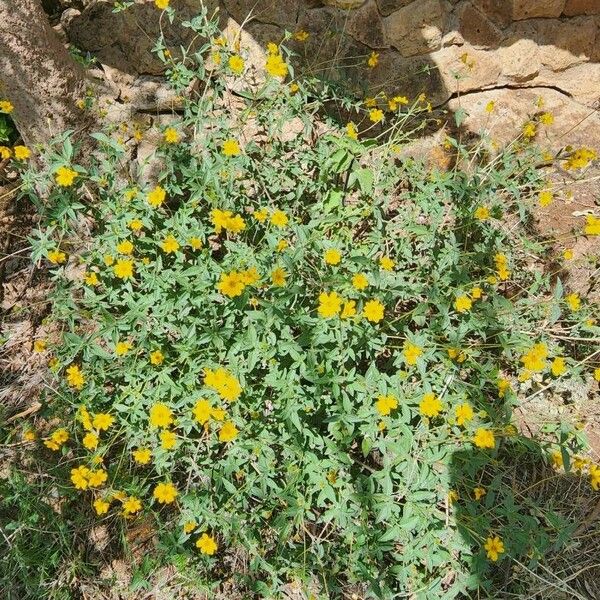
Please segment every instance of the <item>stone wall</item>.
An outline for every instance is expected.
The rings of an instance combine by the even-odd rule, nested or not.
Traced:
[[[424,91],[436,106],[459,94],[502,88],[552,88],[581,104],[594,108],[600,99],[600,0],[204,0],[213,9],[218,7],[224,27],[234,28],[243,22],[245,40],[258,51],[270,41],[280,41],[286,32],[308,31],[309,37],[305,41],[290,40],[289,44],[298,55],[302,67],[321,76],[349,81],[362,92],[371,96],[380,91],[414,97]],[[80,48],[97,56],[102,63],[129,73],[157,75],[162,67],[151,51],[158,32],[157,11],[151,0],[139,0],[127,11],[114,14],[112,0],[86,0],[83,12],[71,10],[65,28],[69,39]],[[187,18],[197,12],[202,0],[171,0],[180,17]],[[187,40],[174,28],[167,26],[167,38],[175,47]],[[373,51],[377,54],[377,65],[371,69],[366,62]]]

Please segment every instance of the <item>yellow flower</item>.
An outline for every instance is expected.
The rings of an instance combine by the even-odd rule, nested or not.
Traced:
[[[506,379],[505,378],[501,378],[497,380],[498,394],[500,398],[504,398],[507,392],[512,390],[510,382]]]
[[[289,244],[286,239],[282,239],[277,242],[276,249],[279,252],[283,252],[289,245]]]
[[[330,318],[339,314],[342,306],[342,298],[334,291],[328,293],[324,292],[319,295],[319,302],[318,313],[321,318]]]
[[[548,126],[553,124],[554,122],[554,117],[552,113],[546,112],[539,116],[539,122],[543,124]]]
[[[581,299],[577,293],[571,293],[564,298],[567,304],[572,311],[578,311],[581,307]]]
[[[169,504],[175,501],[178,494],[177,490],[172,483],[160,483],[155,486],[153,493],[153,496],[159,503],[164,504]]]
[[[126,354],[132,348],[132,344],[129,342],[118,342],[115,346],[115,354],[118,356],[122,356]]]
[[[71,469],[71,480],[76,489],[80,490],[84,490],[88,488],[89,484],[87,479],[90,471],[86,466],[80,466],[75,468]]]
[[[202,554],[210,555],[214,555],[218,549],[218,545],[213,537],[205,533],[203,533],[201,537],[196,541],[196,546]]]
[[[6,100],[0,100],[0,113],[4,113],[7,114],[11,113],[14,109],[14,107],[10,101]]]
[[[229,67],[234,74],[239,75],[244,72],[245,63],[242,57],[236,54],[234,54],[229,58],[228,63]]]
[[[528,371],[532,371],[536,372],[544,370],[546,366],[546,359],[548,355],[548,349],[545,343],[539,343],[534,345],[531,349],[522,356],[521,361],[524,367]]]
[[[210,369],[205,369],[204,382],[205,385],[213,389],[225,400],[232,402],[238,399],[242,391],[242,388],[237,378],[221,366],[214,371]]]
[[[82,389],[85,382],[85,378],[79,366],[75,365],[70,365],[72,366],[68,367],[66,373],[67,373],[66,378],[69,385],[74,388],[78,390]]]
[[[496,562],[501,554],[505,552],[504,546],[502,540],[497,536],[492,537],[488,537],[484,546],[487,556],[491,561]]]
[[[481,487],[475,487],[473,490],[473,494],[475,498],[477,501],[481,499],[486,493],[486,492],[485,488]]]
[[[180,136],[178,132],[175,128],[169,127],[164,131],[163,138],[166,143],[171,144],[177,144],[180,140]]]
[[[202,245],[202,242],[200,238],[194,237],[192,237],[188,240],[188,244],[193,248],[191,249],[197,250],[201,249]]]
[[[34,341],[33,348],[34,352],[39,353],[44,352],[47,346],[47,342],[43,339],[39,339]]]
[[[485,111],[488,113],[492,113],[494,110],[495,106],[495,102],[494,101],[490,101],[486,104],[485,109]]]
[[[384,256],[379,259],[379,262],[380,268],[386,271],[391,271],[395,268],[395,263],[392,259],[387,256]]]
[[[222,154],[228,157],[232,157],[240,155],[241,151],[240,145],[237,140],[229,138],[225,140],[222,145]]]
[[[472,307],[472,301],[469,297],[465,295],[460,295],[462,296],[457,297],[454,303],[454,307],[457,312],[461,313],[468,312]]]
[[[23,433],[23,439],[28,442],[32,442],[36,440],[37,438],[36,432],[32,430],[28,430]]]
[[[552,192],[548,190],[544,190],[539,193],[538,198],[538,203],[541,207],[545,207],[549,205],[552,201],[553,200],[553,196]]]
[[[108,475],[106,471],[102,469],[94,471],[90,471],[88,475],[88,482],[90,487],[100,487],[108,480]]]
[[[104,413],[99,413],[94,415],[92,423],[95,428],[101,431],[106,430],[114,423],[114,418],[110,414]]]
[[[271,279],[274,286],[280,287],[285,286],[287,274],[283,268],[279,267],[274,269],[271,275]]]
[[[595,380],[600,382],[600,368],[596,368],[594,371],[594,378]]]
[[[527,122],[523,127],[522,132],[524,137],[529,139],[534,137],[536,134],[536,127],[534,123],[532,122]]]
[[[130,221],[129,225],[127,226],[134,231],[138,231],[142,229],[143,227],[143,223],[142,221],[138,219],[133,219],[135,220]]]
[[[129,516],[127,515],[132,515],[140,511],[142,507],[140,499],[134,496],[127,497],[122,503],[123,511],[124,515]]]
[[[12,153],[11,149],[5,146],[0,146],[0,159],[5,160],[9,159],[11,157]]]
[[[98,516],[99,516],[103,515],[107,513],[110,507],[110,503],[106,501],[101,499],[98,499],[94,501],[93,505],[96,512]]]
[[[342,256],[340,250],[331,248],[325,251],[324,255],[324,259],[326,263],[332,265],[336,265],[340,263]]]
[[[451,360],[455,360],[459,363],[463,363],[466,359],[466,353],[458,348],[448,348],[447,351],[448,355]]]
[[[98,445],[99,439],[97,435],[89,431],[83,438],[82,443],[85,448],[89,450],[95,450]]]
[[[55,180],[57,184],[63,187],[69,187],[73,185],[75,178],[79,175],[76,171],[64,166],[60,166],[55,172]]]
[[[175,448],[177,439],[175,433],[171,431],[167,430],[162,430],[159,436],[161,441],[161,447],[166,450],[170,450]]]
[[[176,252],[180,246],[178,242],[174,236],[169,234],[163,241],[161,244],[161,247],[164,252],[168,254]]]
[[[411,366],[416,364],[417,360],[423,353],[422,348],[408,341],[405,341],[402,353],[404,357],[406,363]]]
[[[470,293],[472,298],[475,299],[480,299],[482,295],[482,289],[479,287],[473,287]]]
[[[353,300],[346,300],[339,318],[343,319],[352,317],[356,315],[356,302]]]
[[[126,255],[129,255],[133,253],[134,247],[131,241],[127,240],[124,240],[117,245],[116,249],[118,253]]]
[[[372,51],[367,61],[368,68],[372,68],[376,67],[379,61],[379,53]]]
[[[86,272],[84,278],[84,282],[88,285],[95,286],[99,284],[99,280],[97,275],[96,273],[92,271],[93,272]]]
[[[475,218],[482,221],[487,220],[490,216],[490,212],[488,208],[484,206],[478,206],[474,213]]]
[[[563,467],[564,463],[562,453],[558,451],[555,451],[551,453],[551,460],[554,467],[554,468],[558,469]]]
[[[563,253],[563,256],[564,260],[572,260],[574,256],[574,253],[572,249],[565,249]]]
[[[170,0],[155,0],[154,2],[157,8],[164,10],[168,8]]]
[[[122,279],[127,279],[133,277],[133,261],[128,259],[119,259],[114,267],[113,266],[113,271],[116,277]]]
[[[370,300],[364,305],[363,310],[363,316],[371,322],[375,323],[379,323],[383,319],[384,315],[384,305],[377,300]]]
[[[194,418],[202,425],[209,421],[212,412],[212,408],[209,402],[205,399],[201,399],[196,402],[193,410]]]
[[[184,533],[188,534],[192,532],[197,526],[196,522],[194,521],[189,521],[185,523],[184,522],[183,529]]]
[[[355,289],[359,290],[363,290],[367,288],[369,284],[367,277],[361,273],[357,273],[352,278],[352,284]]]
[[[219,441],[224,442],[228,442],[232,441],[236,438],[238,434],[238,430],[232,421],[228,421],[224,423],[219,431]]]
[[[151,450],[147,448],[137,448],[132,454],[135,462],[144,465],[149,463],[151,459],[152,455]]]
[[[149,422],[152,427],[166,428],[173,423],[173,417],[171,409],[166,405],[162,403],[156,403],[150,408],[149,415]]]
[[[158,185],[150,191],[147,195],[147,201],[151,206],[155,208],[160,207],[164,203],[166,196],[166,190]]]
[[[353,140],[357,140],[358,138],[358,131],[356,125],[352,122],[348,122],[346,126],[346,133],[349,138]]]
[[[163,353],[159,350],[156,350],[150,353],[150,362],[151,364],[156,366],[160,365],[164,361],[164,357]]]
[[[114,258],[110,255],[106,255],[103,257],[103,261],[106,266],[110,266],[113,265],[114,262]]]
[[[286,78],[288,71],[288,66],[280,53],[269,53],[266,60],[265,67],[267,73],[273,77],[277,77]]]
[[[266,220],[268,216],[268,212],[266,208],[260,208],[260,209],[254,212],[253,215],[256,220],[262,223]]]
[[[486,428],[478,428],[474,434],[473,441],[476,446],[480,448],[495,448],[495,438],[494,433],[490,430]]]
[[[373,108],[369,111],[369,118],[373,123],[377,123],[381,121],[383,119],[384,115],[383,111],[381,109]]]
[[[567,368],[565,363],[565,359],[561,357],[555,357],[551,365],[551,372],[555,377],[559,377],[567,372]]]
[[[394,396],[390,395],[386,396],[384,395],[380,395],[375,405],[376,409],[380,415],[384,416],[390,414],[392,410],[396,409],[398,405],[398,401]]]
[[[31,152],[28,147],[22,145],[18,145],[13,148],[15,158],[18,160],[25,160],[29,158],[31,154]]]
[[[584,229],[584,233],[591,236],[600,235],[600,218],[598,218],[593,215],[588,215],[586,218],[586,224]]]
[[[474,412],[471,406],[466,403],[464,403],[457,406],[455,412],[457,425],[462,426],[473,418]]]
[[[223,273],[220,278],[217,288],[221,293],[231,298],[239,296],[242,294],[246,286],[241,274],[233,270],[231,273]]]
[[[419,405],[419,409],[421,414],[427,417],[433,418],[439,415],[442,410],[443,406],[441,400],[434,395],[433,393],[429,392],[424,395]]]
[[[281,228],[285,227],[288,223],[288,218],[286,213],[280,210],[275,210],[271,216],[270,220],[272,224],[276,226]]]
[[[53,264],[61,264],[66,262],[66,255],[64,252],[57,250],[50,250],[47,255],[49,261]]]
[[[256,284],[260,280],[260,276],[256,268],[253,267],[245,271],[240,272],[239,275],[243,283],[247,286],[252,286]]]
[[[396,111],[400,105],[407,105],[409,102],[408,98],[404,96],[393,96],[388,102],[388,106],[391,112],[392,111]]]
[[[304,30],[300,30],[294,33],[294,39],[301,42],[305,41],[309,37],[309,33]]]

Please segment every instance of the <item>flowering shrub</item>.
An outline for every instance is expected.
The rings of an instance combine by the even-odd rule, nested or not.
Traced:
[[[201,17],[187,24],[209,40],[199,51],[174,62],[158,43],[176,90],[197,79],[207,86],[186,102],[184,114],[164,131],[159,181],[143,187],[122,179],[118,169],[126,150],[114,132],[96,134],[102,157],[83,167],[75,163],[69,141],[49,157],[46,171],[23,173],[24,183],[48,190],[44,226],[33,241],[35,260],[48,260],[56,285],[51,319],[62,333],[59,342],[41,343],[40,350],[49,353],[52,382],[46,397],[46,415],[61,421],[43,434],[47,460],[65,466],[60,493],[88,507],[110,527],[152,516],[170,552],[217,580],[227,556],[241,555],[248,568],[237,578],[262,598],[277,593],[285,581],[316,582],[321,597],[339,597],[345,587],[360,584],[369,596],[389,599],[397,593],[447,599],[474,587],[492,585],[495,563],[511,556],[534,565],[565,526],[522,503],[507,481],[514,466],[510,456],[526,456],[533,443],[520,437],[511,419],[518,392],[531,396],[560,382],[600,379],[592,364],[599,328],[585,299],[563,291],[530,257],[544,254],[543,244],[522,238],[540,186],[537,149],[522,136],[493,159],[471,152],[452,137],[447,143],[471,169],[443,171],[400,156],[409,130],[429,109],[422,99],[374,108],[340,97],[326,84],[294,79],[284,47],[269,44],[261,83],[246,86],[234,100],[225,83],[249,76],[242,50],[220,38],[212,23]],[[580,435],[565,428],[549,446],[568,469],[581,445]],[[338,123],[322,109],[336,101],[351,115],[351,122]],[[600,485],[597,467],[579,464],[596,488]],[[95,223],[90,236],[81,237],[83,219]],[[71,275],[79,262],[81,276]]]

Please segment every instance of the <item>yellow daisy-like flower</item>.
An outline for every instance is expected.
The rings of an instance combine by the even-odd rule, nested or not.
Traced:
[[[180,248],[180,245],[176,239],[173,235],[169,235],[162,241],[161,246],[162,250],[167,254],[174,253]]]
[[[85,448],[91,451],[95,450],[98,447],[99,439],[97,435],[89,431],[82,439],[82,443]]]
[[[496,562],[498,559],[500,554],[504,553],[505,549],[502,541],[500,537],[496,536],[492,537],[488,537],[484,546],[487,556],[491,561]]]
[[[356,315],[356,301],[352,300],[348,300],[344,302],[344,304],[340,317],[342,319],[346,319],[352,317]]]
[[[548,190],[544,190],[539,193],[538,198],[538,202],[539,206],[544,207],[548,206],[552,201],[553,200],[553,196],[552,192]]]
[[[271,279],[274,286],[278,287],[282,287],[286,285],[286,281],[287,273],[283,268],[279,267],[272,271],[271,275]]]
[[[481,487],[475,487],[473,490],[473,494],[475,498],[475,500],[479,501],[484,495],[485,497],[486,492],[485,488]]]
[[[288,66],[280,52],[276,53],[269,53],[267,57],[265,65],[265,69],[270,76],[274,77],[285,78],[288,73]]]
[[[383,319],[384,315],[384,311],[385,307],[380,301],[376,300],[370,300],[364,305],[363,310],[363,316],[369,321],[375,323],[379,323]]]
[[[442,410],[443,406],[441,400],[435,396],[436,395],[430,392],[424,395],[419,405],[419,409],[421,414],[429,418],[433,418],[439,415]]]
[[[423,349],[420,347],[408,341],[405,341],[402,352],[405,361],[408,365],[413,366],[417,363],[417,359],[423,354]]]
[[[124,342],[118,342],[115,346],[115,354],[118,356],[122,356],[128,353],[132,346],[131,342],[126,341]]]
[[[89,486],[88,477],[90,470],[86,467],[84,465],[71,469],[71,481],[77,490],[86,490]]]
[[[592,236],[600,235],[600,218],[593,215],[588,215],[586,218],[586,224],[584,228],[584,234]]]
[[[373,123],[377,123],[383,120],[384,116],[384,114],[382,110],[377,108],[374,108],[369,111],[369,118]]]
[[[488,207],[484,206],[478,206],[474,213],[475,218],[482,221],[489,219],[490,216],[490,212]]]
[[[377,65],[379,61],[379,53],[372,51],[367,61],[367,64],[369,68],[375,68]]]
[[[33,348],[34,352],[39,353],[44,352],[47,346],[47,342],[43,339],[39,339],[34,341]]]
[[[225,140],[222,145],[222,154],[227,157],[232,157],[237,156],[241,154],[241,149],[239,144],[237,140],[231,138]]]
[[[158,483],[153,492],[153,496],[159,503],[164,504],[169,504],[174,502],[178,494],[176,487],[171,483]]]
[[[164,359],[164,357],[163,353],[159,350],[154,350],[156,351],[151,352],[149,357],[151,365],[157,366],[163,363]]]
[[[324,259],[327,264],[332,265],[336,265],[340,263],[342,256],[341,252],[337,249],[332,248],[325,251],[324,255]]]
[[[305,41],[309,37],[309,33],[304,30],[300,30],[294,33],[294,39],[301,42]]]
[[[146,448],[138,448],[132,452],[133,459],[136,463],[144,465],[149,463],[152,457],[152,453],[150,449]]]
[[[379,395],[375,405],[377,411],[380,415],[385,416],[390,414],[392,410],[396,409],[398,405],[398,401],[394,396],[390,395]]]
[[[128,259],[119,259],[113,268],[114,275],[118,278],[123,279],[133,278],[133,261]]]
[[[392,259],[387,256],[384,256],[379,259],[379,262],[380,268],[386,271],[391,271],[395,268],[395,263]]]
[[[349,138],[353,140],[357,140],[358,138],[358,131],[356,125],[352,122],[348,122],[346,126],[346,133]]]
[[[486,112],[489,114],[493,112],[495,108],[495,103],[494,101],[490,101],[486,104],[485,108],[485,112]]]
[[[565,301],[569,307],[573,312],[578,311],[581,307],[581,299],[577,293],[571,293],[565,297]]]
[[[132,242],[128,240],[124,240],[117,245],[116,249],[118,253],[126,255],[130,255],[133,253],[134,247],[134,246]]]
[[[92,422],[94,428],[100,431],[107,430],[114,422],[114,417],[107,413],[99,413],[94,415]]]
[[[6,100],[0,100],[0,113],[4,113],[7,114],[11,113],[14,109],[14,107],[10,101]]]
[[[175,448],[177,440],[177,436],[174,432],[167,430],[162,430],[159,436],[161,441],[161,447],[165,450],[170,450]]]
[[[474,444],[478,447],[484,449],[488,448],[493,449],[495,446],[495,437],[493,432],[489,429],[480,427],[476,431],[473,440]]]
[[[246,287],[242,274],[236,271],[232,271],[231,273],[223,273],[220,278],[217,288],[220,292],[230,298],[233,298],[241,295]]]
[[[471,406],[466,403],[464,403],[457,406],[455,412],[456,422],[459,426],[463,426],[474,417],[474,412]]]
[[[179,132],[175,128],[169,127],[164,131],[163,136],[164,141],[168,144],[175,144],[179,142],[181,138]]]
[[[18,145],[13,148],[14,155],[17,160],[25,160],[29,158],[31,154],[31,152],[28,147],[22,145]]]
[[[288,223],[289,219],[285,212],[279,210],[275,210],[271,216],[270,222],[277,227],[281,228],[285,227]]]
[[[457,312],[461,313],[468,312],[472,307],[472,301],[469,297],[465,295],[460,295],[462,296],[457,297],[454,303],[454,307]]]
[[[65,166],[60,166],[55,172],[55,180],[57,184],[63,187],[68,187],[72,186],[78,174],[77,172]]]
[[[168,8],[170,0],[154,0],[155,6],[161,10],[164,10]]]
[[[202,240],[199,238],[195,237],[191,237],[188,241],[188,243],[192,249],[197,250],[201,249],[202,247]]]
[[[356,273],[352,278],[352,284],[354,288],[360,291],[366,289],[369,284],[368,278],[362,273]]]
[[[149,415],[149,422],[152,427],[165,428],[173,423],[173,415],[171,409],[163,403],[156,403],[150,408]]]
[[[213,555],[218,551],[218,546],[213,536],[203,533],[201,537],[196,541],[196,546],[202,554],[209,555]]]
[[[93,505],[97,515],[101,516],[107,513],[110,507],[110,503],[106,501],[101,499],[98,499],[94,501]]]
[[[531,122],[527,122],[523,127],[522,132],[524,137],[528,139],[533,138],[536,134],[536,128],[535,123]]]
[[[147,195],[147,200],[150,205],[155,208],[160,207],[164,203],[166,196],[166,190],[160,186],[157,186],[151,190]]]
[[[183,529],[184,533],[188,534],[192,532],[197,527],[197,523],[194,521],[189,521],[185,523],[184,522]]]
[[[574,258],[574,253],[572,249],[565,249],[563,253],[563,256],[564,260],[570,261],[571,260]]]
[[[199,399],[196,403],[193,409],[193,413],[194,417],[199,424],[203,425],[208,422],[211,416],[213,410],[211,405],[208,401],[204,399]]]
[[[66,375],[67,383],[72,387],[78,390],[82,389],[85,382],[85,378],[81,370],[78,365],[72,365],[66,369]]]
[[[245,65],[244,59],[240,55],[235,54],[230,57],[228,63],[230,70],[237,75],[243,73]]]
[[[239,432],[234,423],[230,421],[224,423],[219,431],[219,441],[224,442],[229,442],[234,440],[237,436]]]
[[[552,113],[546,112],[539,116],[539,122],[547,126],[552,125],[554,122],[554,117]]]
[[[90,487],[100,487],[104,485],[108,478],[108,475],[106,471],[102,469],[94,471],[90,471],[88,475],[88,482]]]
[[[55,264],[61,264],[66,262],[66,255],[64,252],[57,250],[52,250],[48,252],[47,257],[50,263]]]
[[[319,295],[319,300],[318,313],[321,318],[330,318],[339,314],[342,306],[342,298],[334,291],[328,293],[324,292]]]
[[[84,281],[87,285],[94,286],[99,285],[99,280],[96,272],[91,271],[93,272],[86,272],[84,276]]]
[[[133,219],[133,220],[129,222],[129,228],[133,230],[134,231],[140,231],[143,227],[144,226],[142,221],[138,219]]]
[[[141,510],[142,506],[140,499],[134,496],[131,496],[122,501],[123,512],[125,516],[127,516],[135,514]]]
[[[566,373],[567,372],[567,368],[565,363],[565,359],[562,357],[556,357],[551,364],[551,371],[553,376],[558,377]]]

